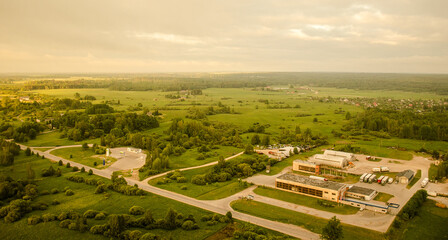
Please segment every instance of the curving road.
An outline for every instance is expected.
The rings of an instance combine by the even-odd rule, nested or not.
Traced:
[[[261,218],[235,211],[230,206],[230,202],[237,199],[241,196],[245,196],[253,190],[254,186],[225,199],[228,201],[224,203],[220,200],[208,201],[195,199],[187,196],[172,192],[152,186],[147,183],[148,179],[141,181],[129,178],[125,178],[129,185],[137,184],[142,190],[168,198],[203,209],[220,214],[226,214],[226,212],[230,211],[235,219],[236,219],[251,223],[301,239],[319,239],[319,235],[301,227],[295,225],[282,223]],[[69,163],[71,166],[84,167],[88,172],[90,168],[95,175],[101,176],[107,178],[111,178],[112,172],[106,169],[102,170],[92,168],[88,166],[71,161],[54,155],[50,153],[52,150],[67,147],[78,147],[82,145],[71,145],[69,146],[62,146],[51,149],[44,152],[38,150],[38,148],[30,147],[31,150],[40,154],[53,161],[57,161],[61,160],[64,164]],[[183,169],[184,170],[194,169],[213,165],[218,163],[217,161],[202,165]],[[243,154],[242,152],[225,159],[228,160]],[[28,146],[19,144],[24,151]],[[162,176],[168,172],[160,175]]]

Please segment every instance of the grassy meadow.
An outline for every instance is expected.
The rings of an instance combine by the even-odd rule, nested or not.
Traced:
[[[69,160],[94,168],[100,169],[109,167],[113,163],[118,160],[112,157],[107,157],[103,154],[99,155],[94,152],[92,148],[86,149],[81,148],[83,147],[71,147],[67,148],[62,148],[53,150],[49,153],[63,158]],[[106,158],[106,163],[104,166],[102,158]]]

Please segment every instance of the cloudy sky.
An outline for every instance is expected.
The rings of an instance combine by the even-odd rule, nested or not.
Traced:
[[[448,0],[374,0],[370,1],[328,0],[222,0],[218,1],[210,0],[147,1],[133,0],[42,0],[36,1],[0,0],[0,72],[206,72],[229,71],[310,71],[365,72],[401,72],[448,73]]]

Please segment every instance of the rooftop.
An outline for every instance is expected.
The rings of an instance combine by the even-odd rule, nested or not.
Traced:
[[[316,166],[320,164],[317,164],[312,162],[301,160],[295,160],[293,161],[301,164]]]
[[[331,155],[315,154],[312,158],[309,159],[314,160],[312,159],[317,160],[331,161],[335,162],[342,162],[346,161],[346,158],[344,157],[339,156]]]
[[[290,173],[286,173],[278,177],[277,179],[286,180],[317,187],[329,189],[334,190],[338,190],[345,186],[345,184],[329,181],[325,181],[311,178],[295,174]]]
[[[359,194],[366,195],[368,196],[375,192],[375,190],[367,188],[365,188],[357,186],[353,186],[348,190],[347,191],[347,192]]]
[[[410,179],[414,176],[414,172],[413,171],[408,169],[408,170],[403,171],[397,174],[396,176],[399,177],[403,176],[409,179]]]

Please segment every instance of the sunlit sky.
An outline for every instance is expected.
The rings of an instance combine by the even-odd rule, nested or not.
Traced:
[[[448,73],[448,0],[375,0],[369,1],[329,0],[268,0],[207,0],[201,1],[177,0],[144,1],[136,0],[42,0],[36,1],[0,0],[0,72],[201,72],[232,71],[299,71]]]

